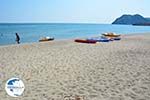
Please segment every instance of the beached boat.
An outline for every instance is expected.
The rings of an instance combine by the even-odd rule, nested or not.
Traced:
[[[109,41],[114,41],[114,38],[112,37],[105,37],[109,39]]]
[[[114,39],[114,37],[105,36],[101,36],[102,39],[108,39],[109,41],[113,41]]]
[[[40,39],[39,42],[43,42],[50,41],[54,40],[54,37],[44,37]]]
[[[112,39],[115,40],[117,41],[122,39],[120,37],[116,37]]]
[[[107,37],[110,41],[121,40],[121,37],[110,37],[106,36],[106,39]]]
[[[106,33],[102,34],[103,36],[112,37],[117,37],[122,36],[120,34],[112,33]]]
[[[97,42],[95,40],[91,40],[81,39],[77,39],[73,40],[76,42],[83,43],[95,44]]]
[[[105,37],[93,37],[95,38],[90,38],[86,40],[92,40],[98,42],[109,42],[111,40]]]

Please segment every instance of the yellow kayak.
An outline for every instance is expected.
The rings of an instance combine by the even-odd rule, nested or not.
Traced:
[[[50,41],[54,40],[54,37],[44,37],[40,39],[39,42],[43,42]]]
[[[112,37],[117,37],[122,36],[120,34],[112,33],[106,33],[102,34],[103,36]]]

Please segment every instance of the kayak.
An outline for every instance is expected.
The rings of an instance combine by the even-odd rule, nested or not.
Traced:
[[[114,37],[116,38],[112,38],[117,41],[117,40],[121,40],[121,38],[119,37]]]
[[[40,39],[39,42],[43,42],[50,41],[54,40],[54,37],[44,37]]]
[[[97,42],[109,42],[110,40],[110,39],[102,37],[97,37],[93,38],[86,39],[88,40],[93,40]]]
[[[117,37],[122,36],[120,34],[112,33],[106,33],[102,34],[103,36],[112,37]]]
[[[85,43],[94,44],[97,42],[95,40],[91,40],[79,39],[75,39],[75,42],[81,43]]]
[[[107,38],[111,41],[117,40],[121,40],[121,38],[119,37],[114,37],[104,36]]]

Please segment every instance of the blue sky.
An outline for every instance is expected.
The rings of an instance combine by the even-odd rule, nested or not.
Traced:
[[[54,22],[60,23],[58,22],[65,23],[111,23],[115,18],[120,16],[123,14],[140,14],[146,17],[150,17],[150,0],[0,0],[0,22],[13,22],[24,22],[49,22],[56,23]]]

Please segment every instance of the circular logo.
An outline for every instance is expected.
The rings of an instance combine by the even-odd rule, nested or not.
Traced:
[[[18,78],[12,78],[10,79],[6,82],[5,89],[8,95],[13,96],[11,97],[16,97],[21,96],[24,91],[25,87],[23,81]]]

